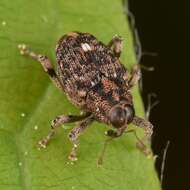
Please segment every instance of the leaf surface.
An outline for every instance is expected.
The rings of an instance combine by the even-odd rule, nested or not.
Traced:
[[[0,93],[0,189],[7,190],[67,190],[72,189],[83,190],[87,189],[92,190],[98,189],[103,190],[160,190],[160,185],[154,167],[154,161],[147,158],[135,148],[135,139],[132,134],[125,135],[109,144],[105,157],[103,166],[97,168],[97,159],[102,149],[105,138],[104,133],[108,126],[95,122],[80,139],[80,148],[78,154],[79,160],[74,164],[68,161],[67,157],[72,145],[67,138],[68,130],[60,129],[55,139],[52,140],[47,149],[39,151],[37,147],[37,143],[39,139],[47,134],[49,130],[50,122],[54,117],[60,114],[78,114],[79,110],[70,103],[64,94],[54,87],[48,77],[43,71],[41,65],[30,59],[20,56],[17,48],[18,44],[23,43],[28,45],[38,52],[47,55],[55,64],[55,53],[54,51],[57,40],[65,33],[71,31],[76,31],[89,32],[105,43],[109,42],[113,35],[118,34],[124,38],[124,48],[121,60],[129,69],[135,63],[135,59],[130,30],[124,15],[121,1],[113,0],[95,0],[91,1],[87,0],[35,0],[31,1],[23,0],[16,0],[12,1],[0,0],[0,84],[1,88]],[[138,115],[143,115],[143,107],[140,96],[136,87],[133,92],[136,111]]]

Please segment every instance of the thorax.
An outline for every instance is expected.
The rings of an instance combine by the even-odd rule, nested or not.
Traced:
[[[130,92],[127,88],[127,84],[117,84],[117,81],[111,80],[107,78],[102,78],[102,80],[88,92],[86,99],[86,104],[84,108],[87,111],[92,113],[95,117],[95,119],[104,123],[109,124],[109,120],[108,115],[111,108],[122,101],[125,101],[132,105],[132,97]]]

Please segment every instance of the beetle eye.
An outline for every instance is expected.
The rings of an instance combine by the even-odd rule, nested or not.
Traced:
[[[126,116],[126,112],[125,109],[124,109],[120,107],[116,107],[112,109],[110,113],[110,121],[114,127],[118,128],[122,127],[125,123]]]
[[[132,122],[133,119],[135,114],[134,109],[132,106],[128,105],[129,106],[125,107],[126,115],[127,122],[128,124]]]

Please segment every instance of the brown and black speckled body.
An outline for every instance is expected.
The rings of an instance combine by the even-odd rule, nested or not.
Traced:
[[[54,69],[50,60],[47,56],[35,53],[24,44],[20,44],[18,45],[21,55],[25,55],[30,57],[39,62],[52,81],[58,88],[66,93],[70,101],[87,113],[80,115],[60,115],[51,121],[51,129],[47,136],[41,139],[38,143],[41,148],[45,148],[55,134],[58,127],[65,123],[80,122],[78,125],[71,130],[68,136],[73,146],[68,158],[72,161],[77,161],[77,156],[78,138],[89,126],[95,120],[108,124],[112,129],[107,130],[105,134],[110,138],[105,141],[103,150],[100,157],[99,156],[98,164],[102,164],[103,157],[107,144],[111,139],[119,137],[126,131],[128,124],[132,123],[138,127],[143,128],[146,136],[141,139],[138,138],[134,130],[127,130],[134,133],[138,141],[137,145],[141,151],[147,155],[151,154],[144,143],[145,140],[149,140],[153,132],[151,123],[135,115],[135,113],[130,90],[138,81],[141,75],[139,64],[134,65],[130,73],[126,70],[119,60],[122,48],[122,39],[118,36],[114,36],[107,45],[106,45],[99,41],[92,35],[88,33],[71,32],[61,38],[58,43],[56,48],[57,68],[57,73]]]
[[[87,112],[91,112],[97,120],[109,124],[108,113],[113,106],[124,100],[130,104],[132,104],[132,97],[129,90],[127,80],[128,82],[128,73],[124,66],[120,62],[118,58],[114,55],[113,50],[99,41],[92,35],[88,33],[82,33],[75,32],[67,34],[60,39],[56,48],[56,53],[58,65],[58,73],[63,84],[65,92],[69,98],[74,104]],[[87,49],[83,47],[84,43],[88,45]]]

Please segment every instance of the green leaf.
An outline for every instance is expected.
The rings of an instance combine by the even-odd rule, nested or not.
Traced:
[[[7,190],[45,190],[49,189],[54,190],[72,189],[83,190],[87,189],[114,190],[143,190],[152,189],[157,190],[161,188],[154,168],[154,161],[145,157],[141,152],[135,148],[135,139],[132,134],[127,134],[110,143],[106,152],[104,163],[101,167],[97,167],[97,159],[103,147],[103,143],[105,139],[104,132],[107,128],[106,125],[95,122],[80,139],[80,148],[78,156],[79,160],[74,164],[70,163],[67,158],[71,145],[67,137],[68,129],[61,128],[56,136],[45,150],[39,151],[37,147],[37,143],[39,139],[48,133],[51,120],[58,114],[67,114],[69,113],[78,114],[79,110],[70,103],[64,94],[54,87],[48,77],[43,71],[41,65],[34,61],[20,55],[17,48],[18,44],[23,43],[27,44],[36,51],[49,56],[55,63],[55,55],[54,48],[58,39],[67,32],[74,31],[90,32],[106,43],[116,34],[120,35],[125,39],[124,44],[124,49],[122,55],[122,61],[129,69],[135,62],[135,58],[130,30],[124,15],[121,1],[113,0],[45,0],[35,0],[31,1],[23,0],[16,0],[12,1],[0,0],[0,83],[1,87],[0,96],[0,189]],[[133,93],[137,115],[143,115],[143,107],[137,87],[136,86]]]

